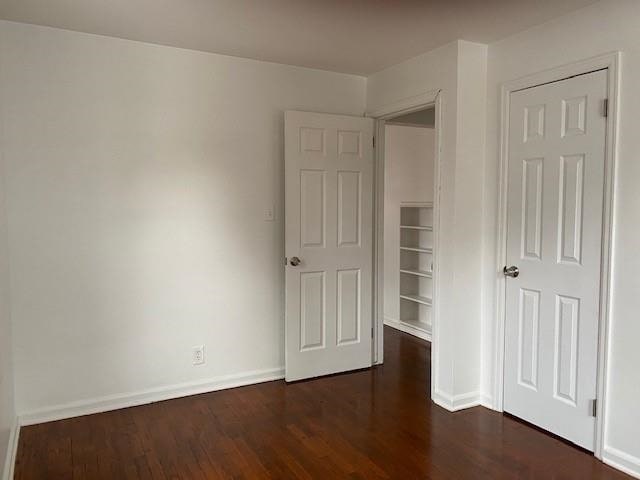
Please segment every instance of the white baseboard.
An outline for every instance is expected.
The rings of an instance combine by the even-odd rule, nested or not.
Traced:
[[[19,425],[24,426],[64,419],[125,408],[177,398],[276,380],[284,378],[284,368],[275,368],[217,377],[205,380],[177,384],[135,392],[107,396],[59,405],[49,407],[28,412],[24,412],[19,415]]]
[[[9,480],[13,478],[21,425],[30,425],[141,405],[171,399],[276,380],[284,378],[284,368],[275,368],[217,377],[208,380],[178,384],[126,394],[108,396],[55,406],[24,413],[17,418],[11,432],[1,480]],[[432,400],[438,405],[453,412],[481,405],[491,409],[492,398],[477,391],[452,396],[435,390],[432,394]],[[602,461],[610,466],[634,477],[640,479],[640,459],[610,446],[604,446]]]
[[[4,465],[2,472],[2,480],[9,480],[13,479],[19,438],[20,428],[18,419],[16,418],[10,434]]]
[[[432,400],[438,405],[448,410],[453,412],[482,405],[482,396],[480,392],[471,392],[452,396],[437,390],[432,393]]]
[[[384,325],[388,326],[412,335],[427,341],[431,342],[432,337],[430,333],[424,331],[405,323],[402,323],[396,320],[389,317],[384,317]]]
[[[634,456],[609,446],[604,446],[603,450],[602,461],[610,466],[636,478],[640,479],[640,459]]]
[[[493,400],[493,396],[485,394],[481,394],[480,397],[480,405],[488,409],[492,410],[496,410]]]

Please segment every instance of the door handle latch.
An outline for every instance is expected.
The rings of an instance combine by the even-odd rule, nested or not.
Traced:
[[[290,265],[295,267],[299,265],[301,262],[301,260],[297,257],[295,256],[290,259]]]
[[[516,266],[508,266],[510,267],[505,266],[503,269],[503,274],[506,276],[515,278],[519,276],[519,268]]]

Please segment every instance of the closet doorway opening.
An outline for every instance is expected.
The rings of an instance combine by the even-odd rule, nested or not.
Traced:
[[[439,183],[439,104],[437,96],[433,103],[415,107],[408,111],[391,112],[378,118],[376,134],[376,245],[375,253],[376,277],[376,306],[377,319],[375,363],[383,363],[384,333],[396,335],[398,331],[423,341],[432,367],[436,357],[434,352],[437,338],[438,279],[438,214],[439,202],[437,194]]]

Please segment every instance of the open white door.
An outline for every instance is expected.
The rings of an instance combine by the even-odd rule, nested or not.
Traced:
[[[373,120],[368,118],[289,111],[285,113],[285,254],[287,258],[286,275],[286,337],[285,358],[286,380],[292,381],[371,366],[372,290],[372,246]]]
[[[516,92],[511,94],[509,120],[509,160],[507,254],[508,263],[506,295],[504,410],[593,451],[595,439],[595,420],[592,407],[596,397],[598,330],[605,160],[606,120],[603,107],[607,92],[607,72],[600,71]]]

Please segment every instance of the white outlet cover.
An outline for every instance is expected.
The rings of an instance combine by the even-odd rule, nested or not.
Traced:
[[[200,365],[205,363],[204,354],[204,346],[200,345],[202,346],[194,346],[192,350],[192,354],[193,362],[194,365]]]

